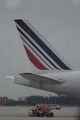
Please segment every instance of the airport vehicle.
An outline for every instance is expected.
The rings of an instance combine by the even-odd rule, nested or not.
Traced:
[[[32,66],[34,72],[32,73],[21,73],[17,76],[16,77],[10,76],[6,76],[9,78],[15,79],[15,83],[18,84],[26,86],[31,87],[48,91],[56,93],[59,95],[65,95],[77,97],[80,97],[80,70],[77,70],[72,67],[56,50],[39,32],[31,25],[29,21],[25,20],[18,19],[14,21],[16,22],[15,23],[21,39],[26,52]]]
[[[49,105],[53,111],[53,109],[55,109],[60,110],[61,108],[61,106],[57,104],[49,104]]]
[[[51,107],[46,105],[41,105],[43,106],[38,106],[34,109],[29,109],[29,110],[28,114],[29,112],[29,116],[36,117],[34,116],[41,117],[45,117],[43,116],[49,117],[53,117],[54,115],[52,111],[51,113]],[[39,108],[39,111],[37,113],[36,109]]]

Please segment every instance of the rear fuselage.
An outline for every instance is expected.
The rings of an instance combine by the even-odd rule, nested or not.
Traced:
[[[15,83],[18,84],[26,86],[35,88],[44,90],[56,93],[60,95],[62,94],[70,96],[77,97],[79,98],[80,96],[80,71],[69,71],[65,72],[61,72],[49,73],[41,75],[42,76],[50,78],[54,78],[52,79],[57,78],[59,78],[59,80],[64,80],[65,82],[58,84],[46,83],[40,82],[36,82],[28,80],[20,76],[16,77],[15,78]]]

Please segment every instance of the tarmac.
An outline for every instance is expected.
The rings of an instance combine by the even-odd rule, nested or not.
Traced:
[[[39,117],[29,117],[28,114],[28,110],[34,108],[32,105],[32,107],[24,106],[12,106],[14,107],[10,106],[0,106],[0,120],[39,120],[37,119],[42,120],[47,120],[45,119],[51,120],[49,119],[54,120],[80,120],[80,116],[79,118],[80,114],[80,108],[78,107],[72,107],[68,106],[66,107],[62,107],[61,110],[57,110],[55,109],[53,110],[54,116],[53,118],[41,117],[37,118]]]

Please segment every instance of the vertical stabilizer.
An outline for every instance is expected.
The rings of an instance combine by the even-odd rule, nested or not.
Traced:
[[[28,20],[24,20],[18,19],[19,20],[15,20],[16,25],[18,32],[19,30],[20,37],[21,39],[26,52],[31,63],[34,71],[36,73],[41,73],[54,71],[67,70],[71,70],[73,69],[67,62],[55,49],[36,29],[32,26]]]

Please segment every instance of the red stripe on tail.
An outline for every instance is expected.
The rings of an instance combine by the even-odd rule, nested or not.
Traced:
[[[48,70],[36,57],[24,46],[25,49],[29,59],[38,69],[43,70]]]

